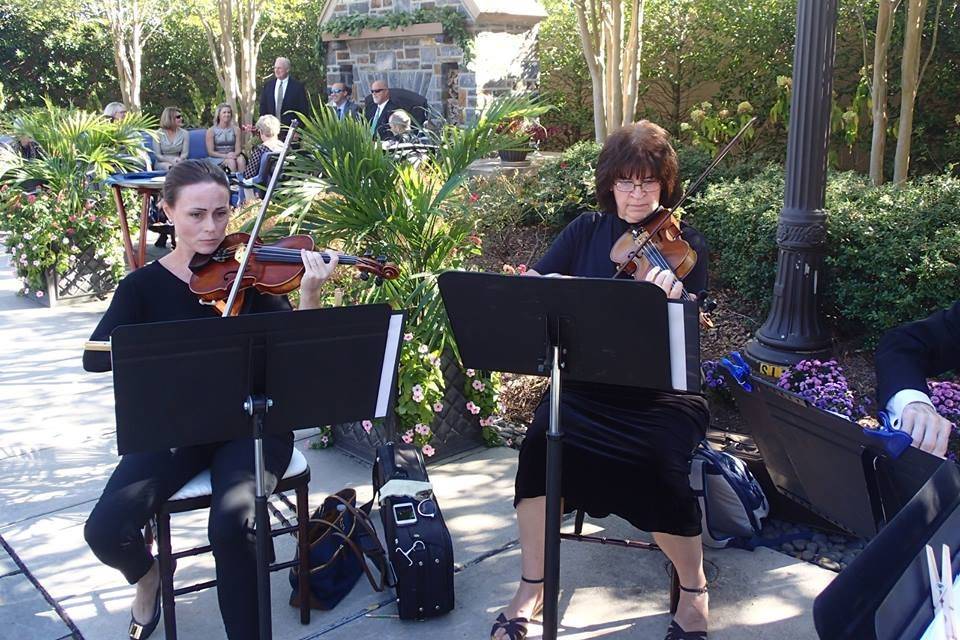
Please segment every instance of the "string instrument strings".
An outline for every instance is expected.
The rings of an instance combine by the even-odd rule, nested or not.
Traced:
[[[656,266],[673,271],[665,257],[652,241],[663,228],[668,221],[677,221],[672,215],[662,215],[657,223],[650,229],[645,229],[645,234],[636,234],[630,231],[637,245],[619,265],[613,277],[618,277],[641,254]],[[702,184],[709,175],[726,156],[745,133],[757,120],[756,115],[746,122],[736,135],[719,151],[717,155],[700,175],[687,189],[673,207],[674,211],[680,207]],[[668,211],[661,205],[650,215],[651,219],[658,214]],[[654,250],[651,255],[646,248],[652,246]],[[686,299],[691,299],[685,290]]]

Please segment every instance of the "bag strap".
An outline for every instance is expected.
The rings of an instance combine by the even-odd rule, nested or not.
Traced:
[[[328,497],[340,502],[354,517],[354,522],[359,524],[366,531],[371,543],[360,550],[352,539],[347,541],[358,557],[372,587],[378,592],[382,591],[387,587],[394,587],[396,583],[395,577],[387,560],[386,552],[372,523],[369,515],[373,500],[358,508],[334,493]],[[380,575],[379,586],[370,572],[364,557],[369,558],[374,564]]]

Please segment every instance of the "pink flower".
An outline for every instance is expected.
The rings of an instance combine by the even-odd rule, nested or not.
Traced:
[[[470,193],[469,198],[470,202],[476,202],[480,199],[480,195],[477,193]]]
[[[419,354],[426,354],[429,352],[429,348],[426,344],[421,344],[418,349]]]
[[[409,333],[405,333],[403,337],[404,341],[409,342],[413,340],[413,334],[408,332]]]
[[[433,408],[436,413],[442,412],[443,408],[443,404],[439,401],[434,404]]]
[[[517,266],[517,270],[521,275],[527,272],[528,268],[526,264],[520,264]]]
[[[411,444],[413,440],[413,437],[407,431],[402,437],[403,442],[407,444]]]
[[[425,444],[422,448],[423,454],[427,457],[432,457],[435,453],[435,449],[429,444]]]
[[[66,229],[66,233],[69,235],[73,235],[75,233],[75,229],[71,227]]]
[[[418,384],[419,385],[415,385],[412,389],[413,394],[418,394],[423,392],[423,390],[422,386]]]
[[[88,220],[91,222],[95,222],[96,220],[96,215],[91,213],[89,214],[88,215]]]
[[[76,215],[71,214],[71,215],[68,216],[68,221],[71,222],[75,222],[76,220]]]
[[[474,380],[472,384],[472,386],[475,390],[482,391],[484,390],[485,386],[483,382],[479,380]]]
[[[416,433],[425,436],[430,434],[430,429],[427,425],[420,423],[415,425],[414,429]]]
[[[504,264],[502,268],[503,273],[507,274],[508,275],[515,275],[516,273],[516,269],[512,266],[508,264]]]
[[[368,420],[364,420],[361,424],[363,429],[366,433],[370,433],[373,427],[372,421]]]
[[[466,369],[464,374],[468,377],[474,377],[476,373],[474,369]]]
[[[35,195],[33,194],[28,194],[27,197],[27,201],[29,204],[33,204],[37,199]]]
[[[40,298],[44,297],[44,292],[41,290],[37,290],[35,293],[35,294],[37,298]]]
[[[88,210],[93,209],[95,203],[91,200],[87,200],[84,205],[84,209],[90,211]]]
[[[471,401],[466,403],[466,407],[473,415],[477,415],[480,411],[480,407],[475,404]]]
[[[327,444],[328,442],[328,437],[325,435],[321,437],[321,441],[323,444]]]
[[[421,393],[414,393],[412,397],[413,397],[414,402],[422,402],[424,399],[424,395]]]

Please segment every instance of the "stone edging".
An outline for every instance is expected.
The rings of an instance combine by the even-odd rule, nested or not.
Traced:
[[[321,37],[323,42],[360,40],[369,39],[379,39],[401,37],[412,37],[438,35],[443,34],[443,25],[438,22],[430,22],[410,25],[406,27],[392,28],[387,26],[374,29],[366,28],[362,30],[359,35],[352,35],[348,33],[333,34],[329,32],[323,32]]]

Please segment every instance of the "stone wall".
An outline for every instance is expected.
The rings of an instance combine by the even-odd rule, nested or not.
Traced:
[[[462,50],[440,32],[426,35],[409,35],[401,31],[377,33],[375,38],[368,33],[355,38],[344,33],[326,44],[327,83],[344,82],[353,86],[353,98],[360,103],[370,92],[370,84],[377,79],[385,80],[389,86],[412,90],[426,97],[433,113],[449,122],[462,123],[474,121],[478,110],[496,96],[536,88],[537,72],[534,51],[536,29],[526,24],[505,23],[472,25],[475,35],[473,60],[465,68]],[[342,1],[335,5],[330,17],[363,13],[378,14],[447,5],[456,7],[466,14],[465,8],[456,0],[364,0],[356,2]]]

